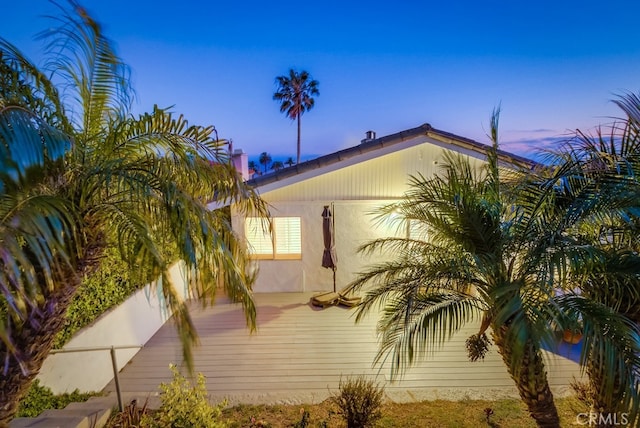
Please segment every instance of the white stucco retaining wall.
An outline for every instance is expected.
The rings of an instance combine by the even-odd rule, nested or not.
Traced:
[[[83,329],[72,338],[63,349],[67,350],[81,348],[144,345],[168,319],[170,315],[159,293],[158,289],[150,284],[133,295],[122,304],[102,316],[91,325]],[[109,350],[52,354],[45,361],[38,377],[42,384],[52,389],[54,393],[70,392],[77,389],[83,392],[102,390],[113,378],[113,371]],[[177,263],[170,270],[170,278],[173,285],[184,297],[186,293],[186,287],[183,263]],[[116,350],[116,357],[119,369],[126,365],[141,348]]]

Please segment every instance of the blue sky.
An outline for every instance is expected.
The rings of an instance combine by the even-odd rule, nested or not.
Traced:
[[[485,142],[491,110],[501,102],[501,140],[503,149],[526,155],[577,128],[589,130],[619,114],[610,101],[619,93],[640,91],[640,34],[637,30],[640,1],[479,1],[415,2],[338,1],[308,2],[229,1],[88,0],[83,3],[118,47],[118,52],[132,68],[137,97],[134,108],[138,112],[150,110],[154,104],[172,106],[195,124],[214,124],[223,138],[232,138],[235,146],[254,156],[265,150],[275,155],[295,155],[296,124],[281,114],[273,98],[275,76],[285,74],[290,67],[308,70],[320,83],[316,107],[302,117],[302,156],[324,154],[357,144],[369,128],[382,136],[426,123],[439,129]],[[3,7],[3,23],[0,35],[20,47],[36,64],[40,58],[40,45],[32,36],[52,23],[42,16],[55,13],[56,8],[46,0],[11,1]]]

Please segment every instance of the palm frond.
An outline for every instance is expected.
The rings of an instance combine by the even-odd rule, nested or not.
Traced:
[[[218,288],[223,287],[230,298],[243,304],[248,326],[255,329],[255,307],[250,289],[255,277],[245,248],[233,232],[228,210],[223,207],[233,202],[239,211],[267,216],[266,206],[254,192],[243,183],[237,172],[230,163],[220,141],[213,137],[212,129],[189,125],[183,117],[173,118],[171,114],[161,109],[156,109],[153,113],[119,122],[110,130],[103,150],[84,156],[85,164],[75,174],[73,195],[83,195],[77,203],[85,214],[108,226],[118,240],[121,255],[142,279],[165,274],[176,257],[186,263],[190,286],[189,296],[200,300],[204,304],[213,303]],[[184,310],[180,301],[166,293],[165,298],[177,312]],[[195,332],[181,332],[180,337],[191,342],[184,344],[187,349],[194,343]],[[191,328],[186,317],[178,324],[179,328]],[[211,211],[208,206],[212,201],[222,208]],[[172,292],[169,287],[162,292]]]
[[[10,320],[24,322],[31,311],[36,310],[40,297],[49,294],[65,284],[62,280],[77,256],[74,252],[72,244],[76,238],[74,211],[65,200],[56,196],[38,195],[19,197],[5,194],[0,196],[0,242],[2,246],[0,253],[0,291],[7,307],[7,311],[3,316],[0,338],[11,355],[19,351],[13,345],[9,328]]]
[[[63,157],[71,147],[71,139],[61,132],[50,126],[31,112],[22,107],[11,106],[0,109],[0,192],[15,191],[17,187],[29,187],[41,177],[46,174],[47,170],[55,166],[55,162]]]
[[[61,130],[67,133],[72,129],[66,117],[64,106],[61,101],[56,87],[43,72],[34,65],[12,44],[0,37],[0,110],[10,106],[21,107],[31,112],[50,126]]]
[[[40,38],[46,40],[46,49],[51,55],[45,68],[52,73],[53,79],[61,81],[63,98],[70,104],[76,128],[84,134],[83,142],[96,144],[95,138],[99,138],[107,120],[117,117],[123,118],[129,111],[133,96],[133,90],[130,84],[130,73],[128,68],[113,50],[113,43],[103,34],[101,26],[75,0],[69,0],[71,11],[59,5],[59,15],[50,17],[58,26],[42,32]]]
[[[286,114],[290,119],[294,120],[298,118],[307,111],[314,107],[315,103],[313,96],[318,96],[319,92],[318,88],[319,84],[317,80],[312,79],[307,71],[298,72],[294,69],[290,69],[288,75],[280,76],[276,77],[277,91],[273,94],[273,99],[280,102],[280,111]]]
[[[381,345],[373,364],[383,364],[389,357],[391,361],[391,378],[395,379],[402,375],[409,366],[425,356],[428,351],[433,352],[468,322],[480,317],[482,312],[479,307],[479,303],[475,297],[450,292],[433,294],[401,295],[388,300],[378,324],[378,331],[381,336]]]

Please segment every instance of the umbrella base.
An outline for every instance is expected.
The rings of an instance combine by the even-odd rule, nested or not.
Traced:
[[[361,301],[360,297],[348,297],[346,294],[334,292],[325,292],[312,296],[310,300],[311,304],[315,306],[325,308],[329,306],[341,305],[349,308],[357,306]]]
[[[311,304],[315,306],[325,308],[329,306],[337,305],[340,298],[339,294],[335,292],[325,292],[312,296],[310,300]]]

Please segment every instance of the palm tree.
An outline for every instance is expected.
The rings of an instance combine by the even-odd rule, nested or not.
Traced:
[[[274,161],[272,164],[271,169],[275,171],[278,171],[284,167],[284,164],[281,162],[283,161]]]
[[[295,163],[295,162],[292,157],[288,157],[286,161],[283,163],[285,164],[289,167],[293,166]]]
[[[271,163],[272,159],[271,155],[266,152],[262,152],[259,157],[259,162],[262,166],[263,164],[263,170],[265,174],[267,170],[267,169]]]
[[[293,69],[289,69],[289,76],[285,75],[276,77],[277,91],[273,94],[273,99],[280,102],[280,112],[286,113],[286,116],[293,120],[297,120],[297,163],[300,163],[301,151],[301,116],[307,111],[313,108],[315,104],[314,96],[318,96],[319,92],[318,87],[320,83],[316,80],[312,79],[307,71],[298,72]]]
[[[419,176],[410,178],[410,188],[401,201],[380,208],[379,221],[410,222],[412,233],[423,236],[381,238],[364,245],[360,250],[365,253],[382,252],[393,255],[390,260],[370,267],[349,286],[351,290],[366,289],[361,305],[357,309],[356,322],[375,308],[384,307],[378,326],[382,340],[375,363],[381,363],[389,354],[392,362],[391,374],[394,379],[431,347],[440,345],[465,324],[475,319],[482,319],[480,331],[468,340],[469,357],[473,360],[484,357],[490,342],[486,334],[489,329],[505,364],[532,416],[540,427],[559,427],[559,419],[547,378],[541,347],[541,343],[553,343],[555,338],[548,327],[549,321],[557,318],[557,310],[551,302],[554,292],[548,272],[539,266],[555,263],[531,241],[542,234],[545,226],[534,210],[516,209],[505,201],[497,159],[497,128],[498,116],[497,111],[492,118],[493,147],[488,151],[488,162],[483,169],[474,169],[466,157],[447,155],[443,173],[429,179]]]
[[[381,209],[380,219],[411,222],[411,232],[427,231],[429,240],[420,237],[379,239],[364,246],[361,251],[391,250],[392,260],[372,267],[351,284],[352,290],[370,285],[357,314],[357,320],[379,304],[386,305],[378,327],[382,334],[382,345],[377,357],[377,362],[390,353],[392,357],[392,376],[397,376],[430,347],[440,344],[471,319],[482,319],[479,333],[469,338],[467,345],[471,360],[483,357],[490,343],[485,333],[491,327],[493,339],[532,416],[540,426],[559,426],[540,351],[542,345],[552,348],[557,340],[553,325],[563,329],[580,320],[584,333],[583,360],[595,391],[594,402],[599,412],[631,410],[630,421],[637,419],[640,330],[628,317],[629,305],[622,312],[619,297],[638,303],[639,258],[637,249],[638,187],[629,186],[628,175],[619,173],[640,157],[635,155],[613,164],[609,174],[601,175],[602,167],[615,159],[608,152],[600,156],[586,155],[584,150],[576,151],[557,165],[506,178],[497,168],[497,115],[492,121],[493,146],[485,170],[473,171],[467,160],[450,156],[443,174],[429,179],[414,177],[404,200]],[[633,246],[616,244],[614,237],[625,220],[631,231],[624,236],[637,240]],[[631,138],[636,148],[640,138]],[[579,286],[582,293],[573,292]]]
[[[252,278],[243,244],[237,241],[228,221],[228,209],[207,210],[208,202],[236,203],[241,211],[266,215],[264,204],[244,183],[228,161],[223,142],[213,137],[213,127],[189,126],[185,119],[158,108],[134,118],[129,112],[133,92],[128,79],[128,69],[114,51],[111,43],[103,34],[99,25],[73,1],[69,11],[61,7],[60,27],[44,34],[51,59],[46,66],[51,73],[44,74],[7,41],[0,39],[0,216],[0,242],[3,249],[0,261],[0,358],[3,362],[0,377],[0,426],[5,426],[17,411],[17,404],[40,369],[65,318],[66,311],[83,278],[99,266],[105,249],[113,244],[130,267],[135,278],[162,278],[161,290],[173,314],[182,341],[185,361],[191,366],[190,346],[198,340],[185,303],[179,298],[166,273],[176,259],[184,260],[189,269],[190,296],[212,304],[218,283],[223,285],[229,296],[243,305],[248,326],[255,327],[255,308],[251,293]],[[52,82],[64,82],[60,92]],[[212,165],[206,159],[217,160]]]
[[[254,174],[259,170],[255,161],[252,160],[248,162],[248,165],[250,176]]]
[[[638,414],[638,394],[640,381],[638,377],[638,335],[637,326],[640,321],[640,215],[640,182],[637,177],[640,170],[640,98],[629,93],[615,101],[627,117],[615,124],[604,134],[601,129],[593,136],[579,132],[567,147],[552,158],[555,167],[551,176],[537,180],[536,186],[553,188],[556,205],[562,207],[559,225],[564,235],[571,235],[575,240],[566,280],[569,291],[562,297],[563,303],[573,317],[585,320],[582,360],[589,377],[592,407],[604,414],[631,413],[630,424],[634,424]]]

